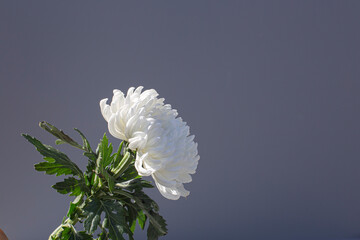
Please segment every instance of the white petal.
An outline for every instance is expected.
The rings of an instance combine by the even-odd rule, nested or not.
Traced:
[[[176,187],[178,191],[181,195],[183,197],[187,197],[190,193],[189,191],[184,188],[183,184],[179,183]]]
[[[107,98],[100,100],[100,104],[101,112],[103,116],[106,121],[109,121],[109,119],[111,115],[110,106],[107,104],[106,103],[108,99]]]
[[[139,175],[144,176],[150,176],[154,171],[151,169],[145,169],[143,166],[144,161],[148,155],[147,153],[146,153],[142,155],[141,156],[138,152],[137,155],[135,162],[135,167],[139,174]]]
[[[152,176],[155,181],[156,182],[163,186],[165,186],[171,188],[175,186],[177,182],[174,179],[166,178],[161,174],[161,171],[154,172]]]
[[[160,193],[166,198],[172,200],[178,200],[180,197],[180,193],[175,190],[171,190],[171,189],[161,185],[160,184],[156,182],[156,185]]]
[[[111,135],[112,135],[116,138],[123,140],[127,140],[125,136],[122,132],[118,131],[118,130],[115,125],[116,120],[116,116],[114,115],[112,115],[109,120],[108,124],[108,128]]]
[[[192,181],[192,177],[187,173],[183,173],[179,175],[178,180],[183,183],[188,183]]]

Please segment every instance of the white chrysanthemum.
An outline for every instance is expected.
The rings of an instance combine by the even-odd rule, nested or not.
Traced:
[[[115,137],[129,142],[129,148],[137,151],[135,166],[140,176],[152,176],[161,194],[168,199],[177,200],[181,196],[185,197],[189,195],[189,191],[185,190],[183,183],[191,182],[192,179],[190,175],[195,173],[199,158],[197,148],[197,143],[193,142],[194,136],[190,136],[189,128],[178,115],[176,110],[172,109],[169,104],[164,104],[164,98],[157,98],[158,94],[154,89],[147,90],[142,92],[143,87],[133,88],[133,87],[128,90],[126,97],[120,90],[114,90],[113,98],[110,105],[106,104],[108,99],[104,99],[100,101],[101,112],[108,124],[109,132]]]

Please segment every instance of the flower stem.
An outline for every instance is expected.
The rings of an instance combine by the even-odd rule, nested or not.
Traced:
[[[128,167],[131,163],[133,159],[129,151],[127,151],[117,167],[112,171],[114,175],[113,175],[115,179],[119,177]]]

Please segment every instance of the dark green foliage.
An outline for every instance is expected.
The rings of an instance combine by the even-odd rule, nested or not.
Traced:
[[[22,134],[29,142],[33,144],[43,157],[45,161],[35,164],[35,170],[55,175],[73,175],[51,186],[62,194],[68,194],[72,196],[78,196],[70,204],[67,216],[59,227],[50,235],[50,239],[63,240],[88,240],[95,239],[92,235],[100,228],[97,240],[124,240],[126,235],[131,240],[137,224],[143,229],[148,226],[147,233],[148,239],[155,240],[167,233],[165,220],[158,213],[159,209],[157,204],[147,195],[143,192],[143,188],[152,188],[153,186],[150,182],[143,180],[138,174],[134,166],[136,152],[129,150],[126,142],[122,142],[117,151],[113,154],[113,148],[105,134],[98,145],[97,150],[94,152],[85,136],[80,130],[76,129],[82,140],[82,146],[66,134],[49,123],[41,122],[40,127],[57,137],[56,144],[68,144],[82,150],[84,155],[89,160],[85,173],[62,152],[50,146],[42,144],[39,140],[26,134]],[[85,231],[76,232],[74,225],[79,222],[83,223]]]
[[[128,166],[128,167],[123,173],[120,177],[121,180],[124,181],[130,180],[133,179],[140,178],[140,176],[138,174],[133,162]]]
[[[101,219],[101,215],[104,211],[105,217],[103,221],[102,227],[108,229],[109,233],[109,237],[112,239],[124,239],[123,234],[133,235],[129,227],[126,222],[126,213],[123,206],[119,201],[109,200],[101,200],[95,198],[90,201],[84,208],[85,215],[87,216],[84,222],[84,228],[88,233],[92,234],[97,228],[100,223]]]
[[[142,210],[149,220],[149,225],[147,234],[149,239],[157,239],[161,236],[166,235],[167,231],[166,224],[165,220],[158,214],[159,208],[156,202],[154,201],[147,195],[142,191],[136,191],[134,195],[136,200],[138,198],[137,203],[141,210]]]
[[[58,240],[91,240],[93,239],[91,235],[89,235],[82,231],[83,232],[76,232],[76,230],[72,227],[74,226],[63,226],[62,229],[62,231],[56,236],[51,239]]]
[[[91,153],[92,153],[92,150],[89,142],[86,138],[85,136],[79,129],[75,128],[73,129],[78,132],[80,135],[83,141],[83,145],[82,147],[86,152]]]
[[[144,188],[153,188],[154,186],[149,182],[140,178],[137,178],[133,179],[121,182],[122,183],[117,183],[116,186],[129,191],[138,190],[140,190]]]
[[[167,232],[166,223],[164,219],[158,213],[151,211],[149,213],[151,217],[150,224],[147,231],[147,236],[149,240],[156,240],[161,236],[165,235]]]
[[[69,177],[69,178],[64,179],[64,181],[56,183],[56,184],[52,186],[55,189],[60,193],[62,194],[66,194],[70,193],[70,196],[77,196],[84,192],[87,192],[88,190],[87,185],[86,187],[85,180],[83,179],[79,180],[73,177]]]
[[[23,135],[26,139],[35,146],[38,151],[43,155],[46,162],[42,162],[35,165],[35,169],[38,171],[44,171],[50,175],[55,174],[56,176],[63,175],[67,175],[71,174],[73,175],[82,176],[82,172],[75,163],[72,162],[65,154],[54,148],[50,146],[42,144],[40,141],[35,138],[25,134]]]
[[[103,159],[102,164],[104,166],[105,166],[109,165],[112,161],[114,157],[114,155],[112,155],[113,148],[111,142],[109,145],[108,143],[108,139],[105,133],[103,137],[103,138],[99,144],[97,151],[97,152],[102,159]]]
[[[145,214],[141,211],[139,211],[138,214],[137,218],[139,225],[141,228],[142,229],[144,229],[147,218]]]
[[[82,195],[77,196],[73,202],[70,202],[69,210],[68,211],[67,216],[70,220],[73,219],[77,219],[83,217],[83,210],[81,205],[84,203],[84,193],[80,194]]]
[[[98,227],[99,223],[100,225],[101,218],[101,214],[103,210],[100,201],[96,199],[93,199],[95,200],[89,202],[83,209],[84,210],[84,214],[87,216],[84,222],[84,228],[88,233],[93,234]]]
[[[120,240],[124,239],[123,234],[127,234],[132,235],[132,232],[131,232],[129,227],[126,222],[125,217],[126,213],[124,209],[122,204],[118,201],[114,201],[109,200],[105,201],[100,201],[105,213],[105,217],[104,221],[107,221],[106,228],[108,228],[109,232],[109,237],[114,240]]]

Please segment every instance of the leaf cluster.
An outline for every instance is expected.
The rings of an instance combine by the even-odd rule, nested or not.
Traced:
[[[49,240],[79,240],[87,240],[91,239],[104,240],[110,239],[115,240],[132,239],[137,223],[143,230],[148,223],[147,233],[148,239],[155,240],[167,233],[166,222],[159,214],[158,206],[142,189],[154,187],[151,183],[142,179],[138,174],[134,166],[136,153],[128,148],[128,143],[123,141],[115,152],[105,133],[95,151],[93,151],[88,140],[80,130],[76,129],[82,139],[81,145],[56,127],[46,122],[41,122],[39,126],[56,137],[55,144],[68,144],[83,151],[83,155],[87,158],[88,164],[84,172],[65,154],[51,146],[44,144],[37,139],[27,134],[22,134],[37,150],[43,157],[45,161],[35,164],[35,169],[50,175],[64,175],[68,177],[52,186],[57,192],[77,197],[70,204],[68,212],[62,223],[50,236]],[[85,231],[77,231],[75,227],[76,223],[82,223]],[[95,232],[99,232],[94,239]]]

